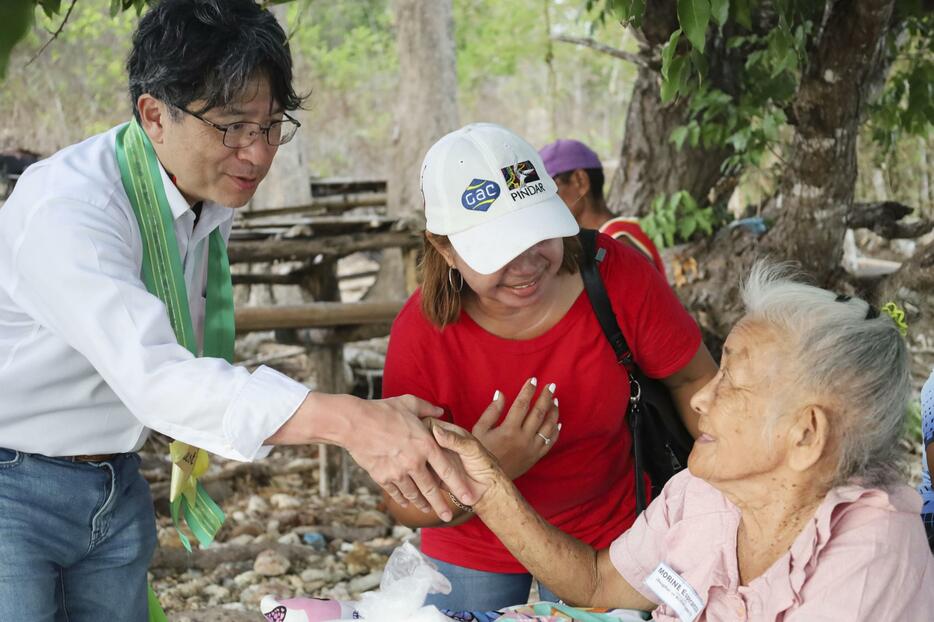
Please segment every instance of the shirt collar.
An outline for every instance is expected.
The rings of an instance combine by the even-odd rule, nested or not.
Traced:
[[[161,162],[159,162],[159,170],[166,197],[175,222],[189,214],[194,218],[194,214],[189,204],[170,177]],[[197,227],[199,231],[209,232],[231,217],[233,210],[210,201],[203,201],[201,214]]]

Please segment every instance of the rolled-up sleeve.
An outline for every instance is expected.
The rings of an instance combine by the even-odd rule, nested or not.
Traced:
[[[665,537],[671,527],[681,517],[686,488],[691,476],[686,469],[674,477],[669,481],[660,494],[636,520],[630,528],[616,539],[610,546],[610,558],[614,566],[625,580],[651,602],[659,603],[658,597],[644,583],[645,579],[665,557]]]
[[[262,444],[294,413],[309,391],[302,385],[264,366],[252,373],[215,358],[196,358],[177,342],[162,301],[148,292],[139,276],[141,257],[131,241],[136,232],[126,218],[101,206],[58,200],[36,205],[12,248],[14,278],[11,297],[34,319],[60,337],[88,360],[128,409],[143,425],[227,458],[248,461],[265,456],[270,451]]]

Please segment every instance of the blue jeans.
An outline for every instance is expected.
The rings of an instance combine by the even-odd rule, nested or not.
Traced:
[[[502,573],[486,572],[463,567],[429,557],[439,570],[450,582],[452,587],[451,594],[429,594],[426,600],[426,604],[453,611],[495,611],[511,606],[528,602],[533,575],[526,573]],[[560,599],[539,582],[540,601],[555,602]]]
[[[0,621],[29,620],[33,622],[97,622],[104,620],[139,622],[148,620],[146,574],[156,542],[155,519],[148,485],[139,472],[139,457],[135,454],[121,454],[111,461],[98,463],[78,463],[0,448]]]

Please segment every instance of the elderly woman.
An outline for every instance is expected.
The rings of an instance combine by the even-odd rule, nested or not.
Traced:
[[[412,394],[445,409],[445,419],[471,431],[493,455],[532,506],[557,528],[595,547],[606,547],[635,521],[635,476],[626,411],[630,396],[626,372],[603,333],[584,288],[578,262],[581,252],[577,225],[533,146],[500,125],[471,124],[440,139],[426,154],[421,176],[427,223],[420,287],[403,308],[392,327],[383,380],[383,397]],[[601,234],[597,242],[602,258],[600,271],[617,320],[643,373],[665,382],[688,429],[696,432],[696,417],[689,398],[716,373],[716,365],[701,342],[700,332],[659,272],[634,249]],[[480,521],[452,502],[450,523],[387,499],[390,510],[401,523],[422,528],[422,548],[454,586],[449,595],[432,595],[428,604],[455,610],[492,610],[527,600],[533,576]]]
[[[719,374],[693,397],[701,432],[689,459],[689,470],[676,475],[633,526],[605,549],[599,551],[554,529],[530,508],[488,453],[464,432],[445,423],[433,427],[439,444],[459,453],[479,499],[473,510],[526,567],[566,601],[585,605],[653,609],[655,620],[847,620],[929,620],[934,607],[934,564],[920,520],[918,493],[901,483],[902,463],[899,444],[909,391],[909,361],[905,344],[892,320],[863,302],[789,280],[778,270],[759,265],[754,269],[743,290],[747,313],[727,337]]]

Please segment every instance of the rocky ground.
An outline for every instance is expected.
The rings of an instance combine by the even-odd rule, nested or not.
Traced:
[[[316,448],[288,448],[278,450],[262,463],[246,465],[214,459],[212,470],[205,477],[206,487],[227,513],[227,520],[212,547],[188,553],[182,547],[166,512],[168,464],[154,451],[146,453],[146,464],[159,514],[159,546],[151,567],[153,586],[171,621],[262,620],[258,612],[259,600],[268,593],[286,598],[301,595],[348,599],[378,587],[381,572],[392,549],[417,535],[406,527],[396,526],[382,509],[381,496],[354,466],[351,476],[352,491],[324,498],[319,494],[320,470]],[[332,461],[328,477],[341,469]]]

